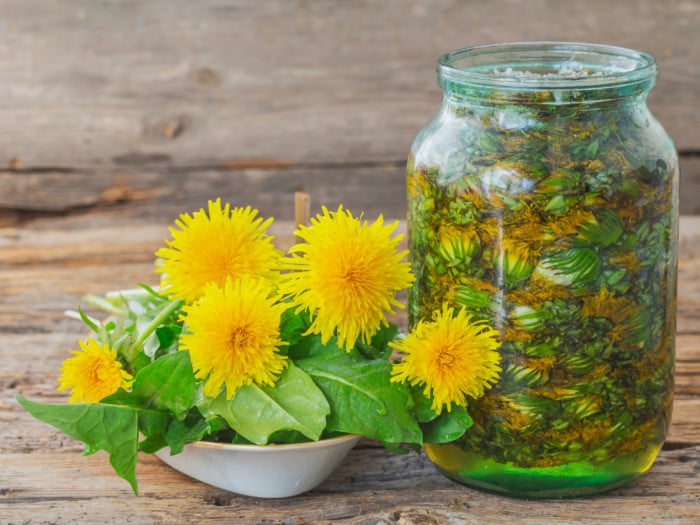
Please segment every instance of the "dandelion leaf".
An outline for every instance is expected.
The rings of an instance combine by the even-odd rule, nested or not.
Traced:
[[[460,438],[473,425],[473,421],[467,412],[466,408],[460,405],[453,405],[451,411],[444,411],[434,419],[422,424],[423,438],[425,443],[448,443]]]
[[[590,242],[595,245],[606,247],[610,246],[617,242],[624,233],[624,225],[618,214],[613,211],[608,209],[604,209],[599,212],[594,223],[586,223],[581,226],[579,233],[580,237]]]
[[[295,430],[312,440],[318,440],[326,426],[326,418],[330,411],[329,404],[321,391],[305,372],[289,362],[287,367],[273,387],[250,385],[241,386],[230,400],[220,397],[210,403],[206,408],[212,413],[223,417],[234,430],[247,440],[255,444],[267,444],[272,435],[283,430]]]
[[[385,360],[361,360],[339,348],[334,351],[329,347],[327,352],[300,360],[296,363],[311,376],[325,394],[331,405],[331,413],[328,419],[328,430],[342,432],[359,434],[388,443],[421,443],[422,433],[411,412],[413,403],[409,389],[403,385],[390,382],[391,364]],[[332,339],[329,345],[335,345]]]
[[[144,406],[170,410],[176,414],[185,411],[193,406],[196,386],[189,353],[185,351],[181,351],[162,357],[140,370],[135,378],[132,391],[134,396],[144,399]]]
[[[136,477],[136,461],[138,449],[139,423],[139,410],[130,407],[90,403],[60,404],[39,403],[31,401],[21,396],[16,396],[19,404],[33,416],[57,428],[66,434],[85,443],[87,453],[93,453],[102,449],[109,454],[110,462],[116,473],[130,484],[135,494],[138,492]]]

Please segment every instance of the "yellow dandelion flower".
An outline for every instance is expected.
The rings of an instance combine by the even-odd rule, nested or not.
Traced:
[[[273,237],[265,233],[273,219],[256,218],[258,211],[250,207],[230,209],[230,204],[223,206],[218,198],[208,203],[208,214],[202,209],[192,215],[183,214],[174,222],[179,229],[169,228],[173,240],[165,242],[169,245],[158,250],[155,255],[163,260],[156,271],[163,274],[162,283],[164,291],[189,303],[193,302],[203,294],[206,285],[211,282],[223,287],[228,277],[236,279],[246,275],[275,279],[281,254],[272,243]]]
[[[120,388],[128,388],[133,377],[122,368],[122,364],[117,359],[116,350],[111,348],[106,344],[102,344],[94,339],[90,339],[86,342],[81,340],[79,344],[82,350],[72,350],[73,357],[67,358],[62,364],[58,390],[72,389],[69,401],[73,403],[96,403],[115,392]]]
[[[205,380],[203,391],[206,396],[217,397],[223,385],[226,389],[226,396],[229,400],[241,386],[248,384],[272,386],[286,366],[286,357],[278,352],[278,348],[282,343],[279,330],[281,316],[286,307],[271,296],[269,282],[259,278],[244,277],[235,281],[229,278],[222,289],[212,282],[206,285],[204,295],[194,303],[183,308],[188,329],[181,337],[182,349],[189,351],[196,377]]]
[[[340,206],[337,212],[330,212],[323,206],[323,214],[312,219],[309,227],[303,226],[295,233],[307,242],[295,245],[290,250],[292,257],[287,260],[288,273],[283,275],[280,285],[281,292],[289,296],[299,312],[308,309],[313,319],[308,333],[320,334],[324,344],[335,334],[338,338],[338,345],[350,351],[359,338],[367,344],[383,324],[387,325],[386,314],[394,314],[393,306],[404,307],[395,297],[397,291],[407,288],[413,280],[409,263],[401,261],[408,252],[395,250],[402,236],[390,236],[399,222],[384,226],[382,215],[372,224],[354,217]]]
[[[404,354],[401,361],[393,365],[392,382],[408,382],[412,385],[425,385],[424,396],[433,398],[432,409],[439,414],[445,406],[451,412],[452,403],[465,406],[467,402],[466,396],[478,398],[497,381],[501,370],[498,339],[499,332],[481,321],[473,321],[470,315],[464,310],[458,310],[455,316],[454,309],[445,303],[442,309],[434,312],[432,322],[420,321],[406,338],[393,341],[390,346]]]

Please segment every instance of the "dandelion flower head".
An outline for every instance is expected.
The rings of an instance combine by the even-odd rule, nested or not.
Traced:
[[[295,234],[305,241],[292,247],[286,265],[290,272],[282,276],[280,287],[282,294],[289,295],[298,312],[308,309],[313,320],[308,333],[320,334],[324,343],[337,334],[339,346],[349,351],[359,338],[366,344],[386,321],[386,315],[394,313],[393,307],[404,307],[396,298],[397,292],[408,287],[413,280],[409,263],[402,261],[408,252],[396,250],[402,235],[391,236],[398,223],[384,225],[382,215],[372,224],[355,217],[340,206],[336,212],[331,212],[324,206],[321,214],[311,220],[310,226],[301,226]]]
[[[444,304],[442,310],[437,310],[430,322],[420,321],[411,331],[406,338],[391,342],[390,346],[403,353],[402,360],[393,366],[392,382],[408,382],[412,385],[424,385],[424,396],[433,398],[432,409],[439,415],[445,407],[451,412],[452,403],[464,406],[467,402],[467,396],[475,399],[481,397],[487,389],[497,382],[501,368],[498,364],[500,360],[498,336],[498,331],[488,326],[484,321],[472,321],[471,316],[464,310],[460,310],[455,314],[454,309]]]
[[[204,295],[194,303],[183,307],[187,329],[181,336],[182,348],[189,351],[196,377],[205,380],[203,394],[216,398],[224,385],[227,399],[231,399],[240,386],[250,384],[272,386],[286,366],[287,357],[279,353],[278,348],[282,343],[279,331],[281,315],[287,307],[270,296],[271,288],[268,281],[260,278],[244,277],[235,281],[229,278],[221,289],[214,282],[206,285]]]
[[[102,344],[93,338],[86,341],[78,341],[82,350],[71,350],[73,356],[66,359],[62,364],[58,390],[72,389],[69,401],[73,403],[96,403],[115,392],[120,388],[128,388],[132,379],[131,375],[122,368],[122,364],[117,359],[116,350],[111,348],[106,344]]]
[[[246,275],[271,279],[276,277],[281,253],[272,245],[273,237],[266,234],[266,230],[272,222],[271,218],[264,221],[257,217],[258,211],[250,207],[230,209],[230,204],[221,205],[221,200],[208,201],[208,213],[202,209],[192,215],[182,214],[175,222],[177,228],[170,228],[172,240],[166,241],[167,245],[156,252],[156,256],[163,259],[155,271],[162,274],[162,288],[166,292],[190,304],[202,295],[207,284],[213,282],[222,288],[228,277],[236,279]]]

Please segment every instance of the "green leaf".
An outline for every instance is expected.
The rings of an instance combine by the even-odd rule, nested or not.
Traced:
[[[152,332],[145,340],[143,344],[143,353],[153,360],[157,351],[161,348],[160,342],[157,336],[156,332]]]
[[[422,434],[411,412],[413,403],[408,386],[390,382],[391,364],[385,360],[362,360],[340,349],[331,340],[323,353],[297,361],[298,366],[308,372],[323,391],[331,404],[331,412],[328,422],[328,430],[349,433],[355,433],[371,438],[393,443],[422,443]]]
[[[195,410],[195,415],[184,420],[173,420],[168,427],[166,437],[167,443],[173,455],[182,452],[185,444],[194,441],[200,440],[211,431],[209,423]]]
[[[274,387],[247,385],[241,386],[231,400],[220,397],[210,402],[204,409],[224,418],[232,428],[248,440],[256,444],[267,444],[271,435],[282,430],[297,430],[311,440],[318,440],[326,426],[326,417],[330,412],[330,407],[323,393],[309,376],[290,361]]]
[[[555,195],[550,199],[544,207],[544,210],[556,214],[562,214],[566,212],[570,209],[570,204],[572,201],[572,197],[566,197],[563,195]]]
[[[458,405],[453,405],[450,412],[444,411],[439,415],[432,409],[432,398],[426,397],[423,393],[423,387],[415,385],[410,388],[412,392],[415,405],[413,411],[423,433],[423,442],[428,443],[447,443],[456,440],[461,436],[474,424],[465,407]]]
[[[146,438],[139,443],[139,449],[147,453],[153,453],[167,445],[166,435],[169,423],[171,419],[167,413],[158,411],[146,410],[139,410],[139,430]]]
[[[286,443],[298,443],[309,442],[310,440],[298,431],[292,430],[282,430],[272,434],[269,439],[269,443],[279,443],[277,444]]]
[[[138,444],[139,449],[145,453],[150,454],[154,453],[168,446],[167,440],[164,434],[159,433],[155,435],[150,436],[143,440]]]
[[[467,412],[466,408],[460,405],[454,405],[450,412],[444,411],[436,418],[431,421],[421,424],[424,442],[429,443],[449,443],[459,438],[473,425],[473,421]]]
[[[163,300],[167,300],[167,296],[161,294],[155,290],[150,286],[144,283],[139,283],[138,286],[145,291],[150,295],[155,298]]]
[[[387,325],[383,325],[372,337],[369,345],[366,345],[359,341],[356,344],[356,348],[360,351],[362,355],[369,359],[386,359],[392,354],[393,350],[388,344],[395,339],[399,332],[398,326],[393,323],[388,323]]]
[[[179,311],[183,304],[182,300],[172,300],[174,301],[164,302],[155,308],[148,310],[147,314],[141,315],[136,319],[136,325],[138,334],[138,338],[133,342],[129,351],[131,353],[140,351],[142,346],[147,339],[156,329],[165,324],[177,324],[176,321],[179,316]]]
[[[99,328],[97,323],[96,323],[86,314],[83,311],[79,306],[78,308],[78,312],[81,319],[93,332],[98,333],[100,332],[100,328]]]
[[[306,312],[295,313],[296,308],[289,308],[282,313],[280,324],[280,336],[283,341],[287,341],[290,345],[294,345],[302,338],[302,334],[307,330],[307,316]]]
[[[176,415],[193,407],[196,399],[196,383],[188,351],[180,351],[172,354],[165,355],[143,367],[136,375],[130,392],[121,389],[102,400],[103,404],[123,405],[138,408],[167,410]]]
[[[588,156],[592,158],[595,157],[598,152],[599,144],[599,140],[595,139],[587,146],[585,151]]]
[[[88,454],[104,449],[109,455],[110,462],[116,473],[130,483],[134,493],[139,493],[136,478],[136,464],[139,430],[138,425],[139,411],[130,407],[100,404],[59,404],[37,403],[18,395],[17,400],[23,408],[35,417],[57,428],[66,434],[85,443]]]
[[[652,319],[648,310],[643,310],[633,315],[629,320],[625,321],[624,326],[627,331],[628,335],[626,339],[627,343],[635,346],[639,346],[640,350],[645,347],[651,336]]]
[[[437,418],[437,413],[432,408],[432,398],[426,397],[423,393],[426,387],[418,385],[413,385],[410,387],[414,405],[413,410],[414,416],[419,423],[425,423],[433,420]]]
[[[328,345],[335,345],[336,337],[332,337],[329,342],[325,346],[321,341],[320,335],[309,335],[301,338],[294,344],[289,346],[288,355],[296,363],[301,359],[322,355],[324,354]]]
[[[140,370],[135,377],[132,388],[132,395],[136,398],[143,399],[143,408],[155,408],[169,410],[176,414],[184,411],[192,407],[195,401],[195,379],[188,351],[180,351],[162,357]]]

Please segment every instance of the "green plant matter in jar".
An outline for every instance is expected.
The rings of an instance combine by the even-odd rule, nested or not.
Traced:
[[[426,446],[429,455],[447,475],[483,488],[525,495],[574,495],[568,484],[578,477],[583,485],[610,487],[628,481],[650,467],[662,445],[670,420],[673,387],[677,216],[677,167],[667,142],[649,141],[649,115],[638,94],[614,88],[562,93],[554,90],[482,91],[451,85],[432,142],[418,138],[408,165],[409,244],[416,281],[408,292],[411,324],[430,315],[445,300],[499,330],[502,373],[497,384],[482,397],[466,403],[475,425],[468,433],[449,445]],[[441,141],[439,125],[449,129],[449,146],[437,156],[435,144]]]

